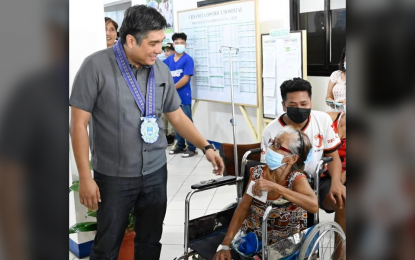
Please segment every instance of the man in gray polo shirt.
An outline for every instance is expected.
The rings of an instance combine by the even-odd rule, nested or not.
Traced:
[[[80,177],[79,195],[81,203],[89,208],[98,209],[97,216],[98,227],[90,260],[107,259],[116,260],[126,227],[129,214],[134,206],[136,235],[135,242],[135,260],[148,259],[159,259],[161,248],[160,242],[167,201],[166,186],[167,181],[166,150],[167,143],[160,118],[163,113],[179,133],[205,152],[207,158],[214,167],[213,173],[220,175],[224,168],[222,159],[214,152],[214,148],[204,139],[180,108],[181,101],[178,95],[170,72],[167,66],[156,57],[162,50],[162,42],[165,37],[166,20],[154,9],[140,4],[127,9],[120,30],[119,44],[91,55],[85,59],[75,78],[70,100],[71,110],[71,134],[74,153]],[[93,180],[89,167],[89,148],[91,148],[94,176]],[[138,92],[144,97],[145,111],[137,100]],[[87,127],[88,123],[94,127],[88,138]],[[136,89],[132,77],[136,79]]]

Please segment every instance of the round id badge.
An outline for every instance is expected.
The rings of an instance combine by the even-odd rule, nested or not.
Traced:
[[[141,126],[141,132],[144,142],[149,143],[155,143],[157,140],[159,136],[159,127],[156,121],[158,119],[155,117],[144,117]]]

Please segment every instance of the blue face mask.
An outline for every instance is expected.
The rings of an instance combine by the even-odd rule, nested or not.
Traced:
[[[184,46],[186,45],[178,44],[174,46],[176,53],[181,54],[184,52],[185,52],[186,47]]]
[[[307,157],[305,161],[304,160],[304,164],[306,164],[311,161],[313,154],[313,149],[310,149]]]
[[[288,164],[286,163],[282,163],[282,159],[283,160],[285,156],[276,152],[269,148],[268,147],[265,157],[266,163],[270,170],[274,170],[282,166]]]
[[[344,65],[345,71],[346,69],[346,62],[345,60]]]

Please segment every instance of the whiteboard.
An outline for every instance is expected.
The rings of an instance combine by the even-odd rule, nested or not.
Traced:
[[[274,38],[267,34],[262,34],[262,42],[263,80],[263,92],[264,118],[275,118],[283,113],[282,100],[280,89],[281,84],[285,81],[296,77],[303,78],[303,55],[304,49],[302,35],[301,31],[290,32],[289,38]]]
[[[234,96],[234,103],[242,105],[258,106],[256,46],[256,5],[254,0],[242,1],[178,12],[178,27],[180,32],[184,32],[187,36],[187,45],[186,52],[193,58],[195,63],[194,80],[195,84],[192,84],[192,95],[193,99],[227,103],[231,103],[230,65],[229,58],[229,49],[224,49],[222,53],[218,52],[221,46],[230,46],[239,48],[239,52],[236,56],[234,50],[232,55]]]

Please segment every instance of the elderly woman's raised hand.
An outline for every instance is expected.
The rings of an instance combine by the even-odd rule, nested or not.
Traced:
[[[278,185],[277,183],[267,180],[262,177],[260,179],[255,181],[255,183],[252,188],[252,193],[256,196],[260,196],[262,195],[261,191],[269,191],[276,190]]]

